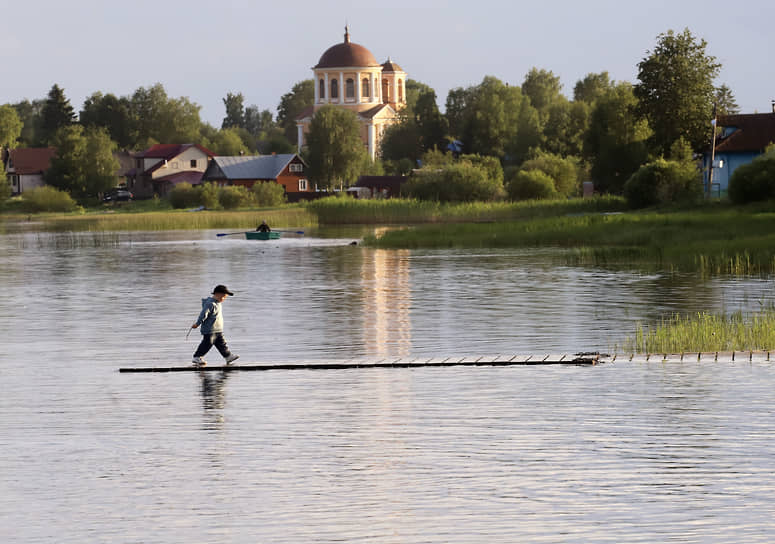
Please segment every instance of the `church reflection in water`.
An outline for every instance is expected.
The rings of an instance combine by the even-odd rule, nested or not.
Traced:
[[[410,316],[411,300],[409,250],[374,250],[371,259],[364,259],[362,267],[361,279],[363,287],[365,325],[363,329],[366,356],[408,356],[411,350],[411,320]]]

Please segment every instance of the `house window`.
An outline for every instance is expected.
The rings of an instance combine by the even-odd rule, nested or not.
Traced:
[[[19,176],[15,174],[13,175],[11,175],[11,183],[13,188],[18,189],[19,185]]]
[[[332,79],[331,82],[331,98],[334,99],[338,99],[338,83],[337,79]]]
[[[197,166],[197,161],[196,159],[192,159],[191,161],[190,159],[190,167],[192,168],[196,168]]]
[[[362,96],[367,97],[371,96],[370,95],[369,79],[367,78],[363,78],[362,83]]]
[[[307,180],[305,179],[299,179],[298,181],[298,185],[299,191],[306,191],[307,189]]]
[[[319,98],[321,99],[325,99],[325,83],[324,79],[320,79],[319,82]]]
[[[353,79],[349,78],[346,81],[346,98],[354,98],[355,94],[354,86],[354,82]]]
[[[302,172],[303,170],[303,165],[298,163],[293,163],[289,165],[289,171],[292,172]]]

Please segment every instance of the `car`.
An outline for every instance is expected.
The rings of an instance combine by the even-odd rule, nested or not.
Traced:
[[[129,201],[133,200],[133,194],[129,190],[121,188],[116,188],[110,190],[106,192],[103,198],[103,202],[116,202]]]

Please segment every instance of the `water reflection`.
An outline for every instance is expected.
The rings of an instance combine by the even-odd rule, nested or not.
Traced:
[[[377,250],[371,253],[371,259],[364,259],[362,266],[361,283],[364,295],[363,325],[363,343],[365,347],[365,354],[369,356],[407,356],[411,351],[411,320],[410,316],[411,302],[410,262],[408,250],[391,251]]]

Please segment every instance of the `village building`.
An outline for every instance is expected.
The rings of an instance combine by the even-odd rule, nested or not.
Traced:
[[[764,153],[767,147],[775,142],[775,110],[771,113],[739,114],[718,116],[717,125],[722,130],[715,143],[713,153],[709,150],[703,158],[703,167],[706,186],[709,173],[712,171],[711,195],[726,196],[731,176],[739,166],[750,163],[756,157]],[[711,171],[711,155],[713,159],[713,167]]]
[[[134,155],[136,167],[127,174],[127,187],[137,198],[149,198],[155,195],[165,196],[177,185],[184,182],[194,185],[200,184],[204,173],[214,153],[197,144],[157,144],[144,151]]]
[[[56,156],[56,150],[52,147],[44,148],[20,148],[3,150],[3,161],[7,178],[11,186],[12,195],[19,195],[26,191],[45,185],[44,175],[50,167],[51,159]]]
[[[297,118],[297,141],[299,152],[305,144],[305,137],[315,113],[324,106],[342,107],[357,114],[361,129],[361,138],[371,158],[376,158],[385,128],[399,121],[398,113],[406,104],[406,72],[389,58],[386,62],[380,64],[367,48],[351,41],[348,27],[345,27],[344,41],[327,49],[313,68],[314,82],[314,104],[302,112]]]
[[[306,163],[296,154],[274,154],[259,156],[214,156],[202,177],[202,182],[214,182],[220,185],[230,185],[250,187],[257,183],[268,182],[277,183],[283,187],[287,196],[310,192],[311,189],[305,175]]]

